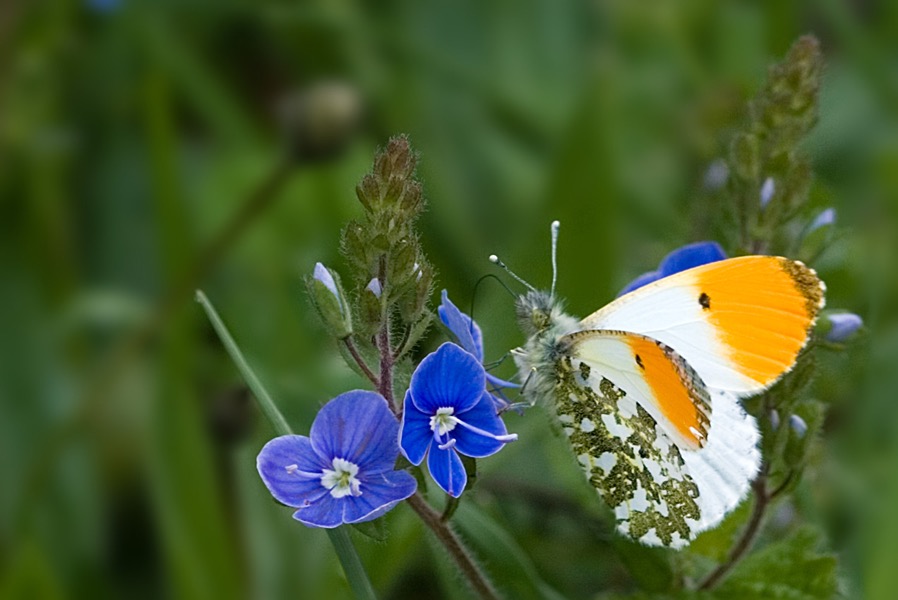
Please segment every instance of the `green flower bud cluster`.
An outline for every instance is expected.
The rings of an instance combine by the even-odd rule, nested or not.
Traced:
[[[823,63],[818,40],[811,36],[804,36],[795,43],[783,61],[771,67],[765,84],[748,106],[749,121],[732,139],[728,159],[729,174],[727,195],[731,198],[734,220],[739,224],[737,245],[744,253],[767,253],[794,254],[795,240],[794,228],[786,227],[787,223],[805,213],[812,179],[812,172],[808,161],[798,149],[802,139],[816,123],[818,116],[818,92]]]
[[[359,326],[362,333],[369,334],[379,330],[388,318],[398,317],[398,325],[409,331],[432,318],[426,306],[432,290],[434,273],[422,250],[414,226],[424,207],[421,184],[414,177],[417,158],[405,136],[391,138],[384,150],[376,156],[372,172],[366,174],[356,188],[356,194],[365,211],[364,219],[350,222],[343,230],[341,243],[343,252],[350,264],[359,300]]]

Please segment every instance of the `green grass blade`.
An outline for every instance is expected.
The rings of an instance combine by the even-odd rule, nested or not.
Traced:
[[[203,308],[216,332],[256,399],[261,410],[279,435],[291,435],[292,431],[285,419],[245,359],[214,307],[202,291],[197,290],[196,298]],[[375,600],[376,596],[359,557],[353,545],[345,526],[326,530],[334,547],[350,586],[355,596],[360,600]]]

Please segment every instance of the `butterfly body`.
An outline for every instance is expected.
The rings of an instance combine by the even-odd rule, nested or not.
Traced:
[[[756,420],[745,412],[737,400],[767,388],[794,364],[823,302],[823,286],[812,270],[789,259],[759,256],[730,259],[684,271],[627,294],[581,321],[564,313],[552,294],[531,291],[517,300],[518,321],[529,340],[514,353],[527,400],[551,404],[585,476],[614,511],[620,531],[646,544],[682,547],[701,531],[715,525],[743,499],[760,465]]]

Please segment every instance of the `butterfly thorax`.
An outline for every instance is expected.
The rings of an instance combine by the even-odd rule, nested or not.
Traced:
[[[555,382],[556,363],[561,354],[561,337],[578,329],[578,320],[564,313],[557,299],[549,293],[538,291],[532,291],[519,297],[516,303],[516,313],[520,327],[527,337],[525,345],[512,351],[521,379],[524,383],[523,394],[534,404],[538,398],[547,398],[551,397]]]

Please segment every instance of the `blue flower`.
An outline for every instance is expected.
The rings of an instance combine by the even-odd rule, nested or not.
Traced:
[[[831,328],[826,334],[825,338],[827,341],[836,343],[843,342],[850,338],[863,324],[861,317],[853,313],[830,314],[828,318]]]
[[[416,480],[407,472],[393,470],[399,451],[397,440],[398,424],[382,396],[370,391],[355,390],[339,395],[322,407],[312,424],[309,437],[297,435],[282,436],[269,441],[257,456],[257,469],[263,481],[276,500],[297,509],[292,516],[310,527],[334,528],[344,523],[356,523],[376,519],[416,491]]]
[[[449,300],[447,290],[442,290],[442,303],[438,308],[438,313],[441,320],[454,336],[458,344],[465,350],[471,354],[482,364],[484,360],[484,353],[481,329],[472,318],[458,309],[456,305]],[[497,388],[519,387],[519,385],[496,377],[486,372],[486,381]],[[494,398],[500,407],[507,407],[508,403],[500,398]]]
[[[505,443],[517,439],[517,434],[508,434],[505,425],[499,417],[490,395],[485,389],[486,379],[484,369],[475,356],[453,343],[444,343],[437,351],[425,357],[412,375],[410,387],[405,397],[399,439],[400,450],[412,464],[420,465],[426,456],[430,473],[440,488],[453,497],[459,497],[466,486],[467,476],[459,454],[477,458],[489,456],[500,450]]]
[[[727,258],[726,254],[718,243],[708,241],[689,244],[671,252],[661,261],[658,270],[645,273],[637,277],[619,292],[618,297],[660,279],[688,269]]]

